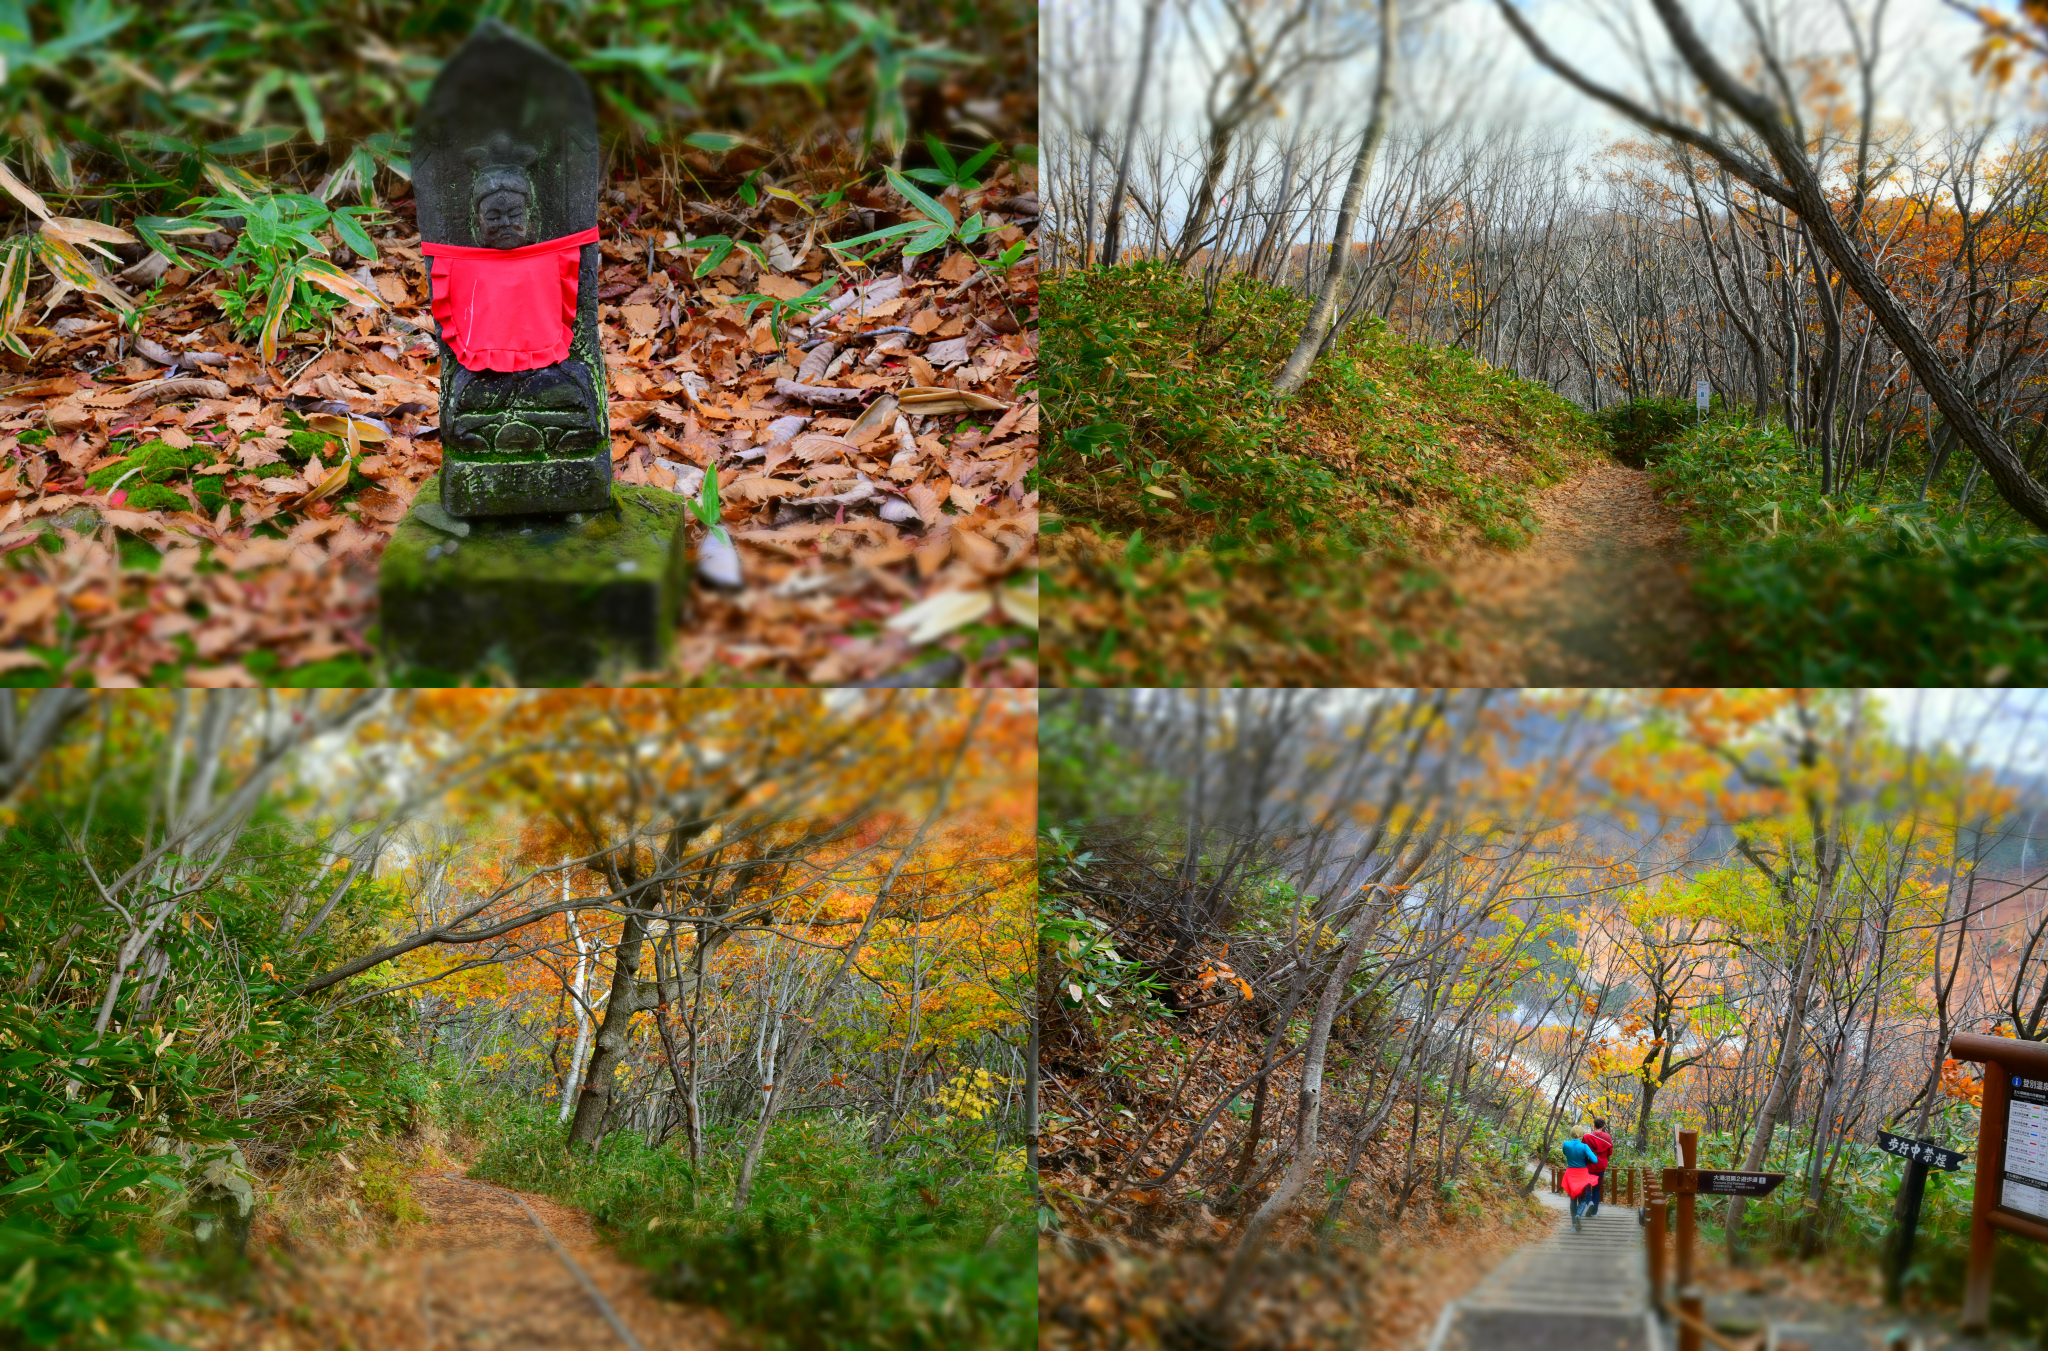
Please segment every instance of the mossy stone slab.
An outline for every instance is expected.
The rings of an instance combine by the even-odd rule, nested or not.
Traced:
[[[659,667],[671,643],[678,610],[686,598],[687,535],[681,498],[658,489],[613,484],[609,510],[561,515],[474,518],[457,523],[438,510],[440,484],[429,479],[385,548],[380,573],[383,645],[401,675],[472,676],[488,667],[501,669],[522,685],[568,684],[623,670]],[[444,527],[467,526],[461,536]]]

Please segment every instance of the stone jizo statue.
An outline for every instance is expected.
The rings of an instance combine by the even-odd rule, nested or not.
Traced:
[[[415,178],[423,253],[432,260],[433,308],[442,344],[442,506],[455,518],[592,511],[612,505],[603,362],[596,337],[598,145],[594,106],[581,77],[556,57],[495,21],[486,20],[437,77],[415,131]]]
[[[379,580],[381,639],[398,683],[466,679],[482,670],[524,684],[547,684],[656,668],[664,661],[685,596],[689,543],[680,498],[659,488],[612,483],[604,365],[597,325],[599,145],[593,101],[580,76],[551,53],[487,18],[436,78],[415,128],[413,160],[422,254],[428,259],[441,356],[439,501],[423,488],[384,549]]]

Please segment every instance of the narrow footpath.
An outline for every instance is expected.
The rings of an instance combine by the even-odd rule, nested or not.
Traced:
[[[1575,1233],[1565,1198],[1541,1189],[1536,1197],[1557,1214],[1547,1236],[1508,1255],[1472,1292],[1445,1308],[1430,1344],[1430,1351],[1657,1351],[1648,1306],[1648,1276],[1642,1231],[1635,1209],[1605,1205]]]
[[[307,1254],[278,1266],[259,1262],[260,1276],[245,1298],[221,1311],[192,1311],[181,1343],[201,1351],[304,1351],[314,1347],[356,1351],[714,1351],[723,1342],[724,1322],[714,1313],[657,1300],[647,1291],[648,1273],[616,1256],[595,1237],[588,1215],[538,1196],[480,1184],[438,1169],[415,1174],[411,1185],[428,1223],[403,1228],[388,1246],[331,1254]]]
[[[1687,579],[1682,526],[1675,513],[1657,499],[1646,472],[1603,461],[1531,499],[1539,530],[1530,545],[1516,551],[1477,549],[1454,562],[1446,578],[1466,605],[1459,628],[1467,676],[1481,683],[1503,686],[1663,685],[1692,683],[1700,676],[1693,650],[1706,632]]]

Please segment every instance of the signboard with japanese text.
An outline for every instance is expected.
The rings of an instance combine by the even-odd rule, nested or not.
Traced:
[[[2000,1208],[2041,1219],[2048,1219],[2048,1080],[2011,1074],[2008,1086],[2004,1165],[1998,1204]]]
[[[1953,1059],[1978,1063],[1984,1067],[1972,1207],[1968,1264],[1964,1284],[1960,1326],[1965,1333],[1980,1333],[1989,1328],[1996,1246],[2001,1233],[2048,1243],[2048,1044],[1988,1033],[1959,1032],[1951,1036],[1947,1052]]]
[[[1758,1173],[1677,1168],[1663,1170],[1663,1188],[1667,1195],[1688,1195],[1760,1196],[1769,1194],[1784,1180],[1786,1173]]]
[[[1876,1142],[1883,1151],[1904,1159],[1921,1162],[1944,1171],[1958,1171],[1966,1159],[1964,1154],[1921,1141],[1879,1131]]]

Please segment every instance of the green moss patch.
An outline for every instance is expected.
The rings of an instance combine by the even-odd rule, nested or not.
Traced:
[[[602,672],[661,665],[683,600],[687,543],[681,498],[657,489],[615,485],[612,510],[556,516],[469,518],[467,536],[449,533],[423,519],[418,506],[401,522],[384,553],[380,576],[383,640],[397,666],[467,677],[495,668],[527,684],[578,683]],[[438,475],[419,487],[418,502],[439,503]]]
[[[211,462],[210,448],[199,443],[181,450],[162,440],[154,440],[136,449],[121,460],[93,472],[86,479],[88,487],[104,492],[125,480],[132,504],[138,483],[161,483],[190,469]]]

